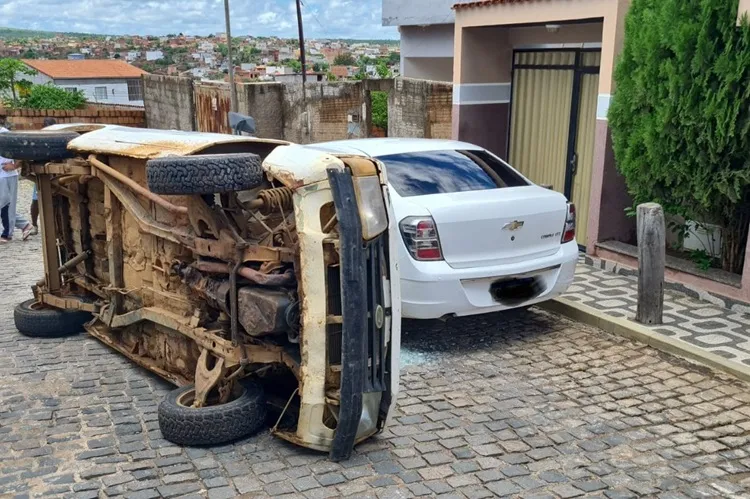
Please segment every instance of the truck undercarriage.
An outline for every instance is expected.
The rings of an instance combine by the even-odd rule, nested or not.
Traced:
[[[383,205],[384,180],[376,162],[359,157],[309,157],[317,172],[304,178],[289,170],[262,163],[274,149],[288,146],[266,141],[213,141],[207,146],[178,147],[161,141],[143,140],[135,144],[104,147],[94,139],[108,130],[98,130],[70,142],[71,157],[39,159],[40,150],[24,157],[27,173],[37,181],[46,276],[34,286],[35,306],[90,313],[85,329],[105,344],[178,386],[186,386],[160,421],[165,438],[184,444],[214,444],[254,430],[265,414],[265,399],[279,413],[272,431],[285,440],[331,453],[333,459],[346,459],[355,443],[379,431],[385,423],[394,399],[393,324],[399,318],[392,304],[394,275],[388,229],[363,237],[372,221],[362,218],[362,187],[373,179]],[[200,409],[232,408],[254,394],[252,415],[246,412],[232,428],[186,433],[184,428]]]

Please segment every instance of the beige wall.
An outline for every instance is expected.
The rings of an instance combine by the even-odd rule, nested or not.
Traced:
[[[452,57],[408,57],[403,59],[403,71],[401,76],[408,78],[413,78],[445,82],[449,83],[453,81],[453,66],[454,62]]]
[[[631,0],[568,0],[550,2],[514,2],[456,10],[454,49],[456,56],[454,62],[454,83],[477,83],[510,81],[510,76],[502,73],[509,69],[487,68],[492,65],[506,67],[513,45],[524,45],[532,43],[576,43],[602,41],[601,76],[599,94],[612,94],[612,72],[616,55],[621,51],[625,16]],[[572,21],[595,21],[587,25],[563,25],[558,33],[548,33],[543,24]],[[508,28],[526,24],[538,24],[542,26],[530,28]]]
[[[613,81],[613,77],[614,65],[617,57],[622,49],[624,37],[625,17],[630,5],[630,0],[611,0],[613,8],[612,12],[604,20],[602,43],[602,58],[600,68],[600,83],[599,94],[611,94],[614,86]]]
[[[507,29],[499,26],[488,26],[462,30],[461,36],[456,37],[461,39],[456,45],[457,53],[462,56],[454,58],[454,82],[467,83],[486,83],[509,82],[512,58],[512,48],[509,43]],[[459,72],[456,68],[461,68]]]
[[[750,0],[739,0],[738,17],[738,25],[743,15],[748,14],[746,15],[750,16]]]
[[[603,22],[585,22],[587,23],[564,24],[560,25],[558,32],[551,32],[544,26],[520,27],[509,28],[509,40],[514,48],[537,44],[585,43],[597,42],[601,42],[602,36]]]

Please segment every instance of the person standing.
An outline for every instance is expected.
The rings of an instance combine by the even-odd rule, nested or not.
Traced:
[[[29,235],[38,235],[38,219],[39,215],[37,186],[35,181],[33,193],[32,194],[32,200],[30,208],[30,214],[32,226],[33,227]]]
[[[39,214],[38,201],[38,195],[36,181],[34,187],[30,209],[31,222],[33,227],[31,231],[30,235],[38,235],[38,218]],[[57,123],[55,119],[47,116],[44,120],[43,125],[44,128],[54,125]]]
[[[3,207],[0,210],[0,217],[2,220],[3,230],[0,236],[0,245],[8,242],[12,239],[14,227],[22,230],[22,239],[25,240],[30,236],[33,229],[32,224],[16,212],[19,180],[19,176],[17,167],[14,161],[7,158],[0,157],[0,205]],[[0,133],[6,133],[10,130],[0,126]]]

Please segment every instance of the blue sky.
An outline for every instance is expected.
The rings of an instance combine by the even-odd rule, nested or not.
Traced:
[[[224,31],[224,19],[223,0],[0,0],[0,25],[13,28],[26,29],[116,34],[151,34],[156,35],[182,32],[186,34],[204,35]],[[381,26],[381,0],[303,0],[303,14],[306,38],[398,38],[397,28]],[[232,35],[245,35],[297,37],[295,0],[231,0]]]

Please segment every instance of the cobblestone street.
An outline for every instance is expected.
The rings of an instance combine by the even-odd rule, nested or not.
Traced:
[[[3,300],[0,309],[0,496],[130,497],[137,498],[190,496],[211,498],[280,496],[299,497],[405,497],[434,495],[475,498],[498,496],[545,497],[746,497],[750,492],[750,386],[700,367],[542,311],[454,320],[448,323],[405,324],[402,382],[398,415],[385,433],[359,446],[350,461],[335,465],[323,455],[286,444],[265,432],[228,446],[205,449],[176,447],[161,438],[156,419],[157,404],[171,387],[83,334],[62,340],[25,339],[13,329],[13,305],[30,297],[30,284],[42,275],[39,237],[27,243],[17,241],[0,248],[3,265]]]

